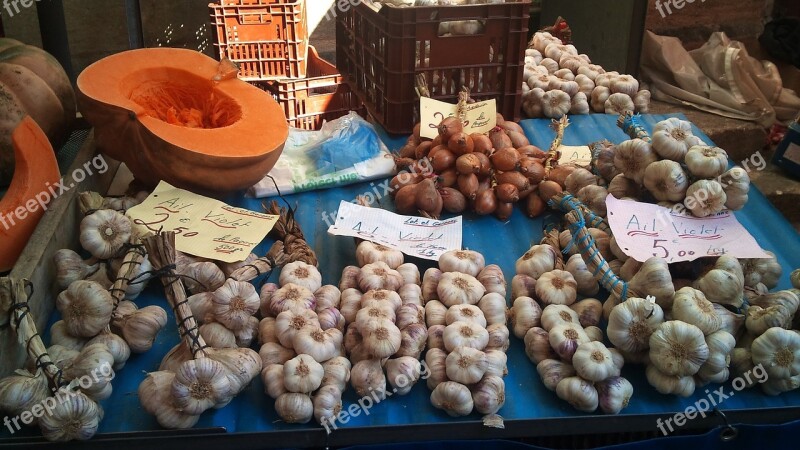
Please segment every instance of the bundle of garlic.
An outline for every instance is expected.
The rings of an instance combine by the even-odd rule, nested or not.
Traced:
[[[153,267],[158,271],[167,299],[173,310],[183,342],[170,352],[159,371],[149,373],[138,389],[139,399],[145,411],[155,416],[159,424],[166,428],[190,428],[198,421],[201,414],[209,409],[224,407],[256,377],[261,369],[261,362],[257,353],[248,348],[210,348],[205,342],[186,299],[182,276],[173,270],[176,257],[174,232],[169,231],[143,240]]]
[[[627,111],[631,112],[648,113],[650,101],[650,91],[642,88],[636,78],[613,71],[607,72],[600,66],[592,63],[587,55],[579,53],[573,45],[563,45],[561,40],[548,32],[540,31],[535,34],[525,54],[524,81],[522,85],[523,95],[523,111],[531,118],[545,117],[558,118],[568,114],[588,114],[592,111],[597,113],[620,114]]]
[[[509,346],[509,330],[507,326],[506,281],[498,265],[486,265],[482,254],[469,250],[452,250],[441,255],[438,268],[428,269],[423,276],[422,293],[425,303],[425,316],[428,329],[428,348],[425,358],[429,373],[427,384],[432,391],[430,403],[452,416],[465,416],[476,410],[483,415],[486,426],[502,426],[502,418],[496,415],[505,403],[505,386],[503,378],[507,373],[507,357],[505,353]]]
[[[263,367],[261,374],[266,394],[275,399],[275,408],[280,417],[288,423],[307,423],[313,418],[320,424],[335,419],[342,407],[342,396],[350,379],[350,362],[344,357],[343,346],[345,320],[340,310],[341,291],[334,285],[322,285],[322,277],[316,267],[300,261],[295,261],[284,266],[280,274],[278,284],[269,283],[263,286],[260,293],[262,319],[258,327],[259,353]]]

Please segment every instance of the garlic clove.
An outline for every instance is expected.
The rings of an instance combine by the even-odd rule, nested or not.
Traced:
[[[446,316],[448,308],[437,300],[430,300],[425,305],[425,311],[426,323],[429,327],[437,325],[446,325]]]
[[[442,409],[449,415],[455,417],[468,415],[472,412],[474,405],[471,392],[467,387],[462,384],[452,381],[446,381],[438,384],[433,391],[430,398],[432,405],[438,409]]]
[[[558,354],[554,351],[550,345],[548,332],[541,328],[537,327],[533,327],[528,331],[524,337],[525,352],[528,357],[534,364],[538,364],[543,361],[549,359],[557,359],[559,358]]]
[[[119,370],[124,366],[131,354],[131,349],[125,340],[121,337],[107,330],[105,330],[87,342],[86,347],[95,344],[101,344],[105,345],[109,352],[113,357],[114,362],[113,367],[114,370]]]
[[[52,325],[50,329],[50,339],[52,345],[60,345],[71,350],[80,351],[86,344],[88,340],[83,338],[72,336],[68,331],[66,322],[63,320],[59,320]]]

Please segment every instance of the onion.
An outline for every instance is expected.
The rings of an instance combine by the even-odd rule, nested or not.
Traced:
[[[439,124],[438,129],[439,134],[441,137],[442,142],[448,142],[450,138],[454,135],[463,131],[463,125],[457,118],[453,117],[446,118]]]
[[[418,146],[412,142],[408,142],[397,152],[401,158],[416,158],[416,150]]]
[[[457,183],[459,191],[467,198],[471,200],[475,199],[478,191],[479,183],[477,175],[473,174],[466,174],[460,175],[458,177]]]
[[[499,202],[496,209],[494,213],[497,218],[503,221],[508,220],[511,216],[513,212],[513,203],[503,202]]]
[[[539,148],[533,145],[527,145],[517,148],[517,150],[522,156],[526,156],[536,158],[540,158],[542,159],[547,157],[547,153]]]
[[[447,212],[456,214],[461,213],[466,210],[467,202],[466,197],[458,190],[449,187],[439,188],[439,192],[443,200],[443,207]]]
[[[429,153],[432,148],[432,141],[425,141],[416,146],[413,156],[417,159],[422,159],[428,156]]]
[[[496,180],[498,184],[503,184],[508,183],[512,184],[517,187],[518,191],[523,191],[527,189],[531,186],[529,179],[519,172],[513,171],[509,171],[507,172],[503,172],[496,176]]]
[[[395,208],[398,213],[408,215],[417,213],[416,200],[417,184],[411,185],[405,186],[398,190],[395,196]]]
[[[518,148],[530,145],[530,143],[526,136],[522,132],[518,132],[513,130],[505,130],[505,132],[508,136],[511,141],[513,147]],[[506,122],[506,124],[512,123],[514,122]]]
[[[496,195],[499,201],[505,203],[516,203],[520,198],[518,189],[515,185],[508,183],[498,184],[496,187]]]
[[[527,196],[526,207],[526,212],[529,217],[533,218],[537,217],[542,214],[545,208],[545,203],[538,194],[535,192]]]
[[[438,177],[438,185],[442,187],[452,187],[456,186],[457,181],[458,177],[458,174],[455,168],[450,168],[440,173]]]
[[[479,175],[486,176],[490,175],[493,169],[490,159],[486,154],[480,153],[476,153],[472,153],[479,159],[480,163],[480,168]]]
[[[456,169],[459,174],[476,174],[481,172],[481,160],[478,155],[482,154],[471,153],[467,153],[462,155],[457,158],[456,163]]]
[[[482,153],[488,156],[491,153],[493,146],[492,142],[487,135],[476,133],[469,135],[472,137],[474,145],[474,152]]]
[[[417,173],[409,172],[399,174],[391,179],[390,184],[391,191],[390,194],[395,196],[401,188],[421,182],[424,178],[423,176]]]
[[[562,192],[563,188],[557,182],[550,180],[540,182],[538,191],[540,196],[542,200],[547,201],[551,199],[555,195]]]
[[[458,156],[470,153],[474,150],[474,142],[472,138],[467,134],[463,132],[454,134],[449,140],[448,143],[448,147],[454,154]]]
[[[495,150],[498,151],[506,148],[513,147],[511,140],[502,128],[497,127],[489,131],[489,137]]]
[[[554,181],[560,185],[562,189],[566,189],[566,178],[577,168],[573,166],[566,166],[560,165],[552,168],[548,177],[549,180]]]
[[[507,131],[513,131],[524,135],[524,131],[522,127],[517,123],[512,121],[505,121],[497,125]]]
[[[431,156],[431,163],[434,171],[438,173],[448,169],[454,166],[456,160],[456,156],[449,150],[447,148],[437,147],[442,149],[437,151],[435,155]]]
[[[512,171],[519,167],[519,153],[514,148],[508,147],[494,153],[489,157],[495,169],[502,171]]]
[[[529,179],[532,185],[535,185],[539,183],[544,179],[545,173],[545,167],[537,160],[530,157],[522,157],[520,160],[520,172]]]
[[[417,189],[415,194],[416,202],[416,207],[421,210],[428,212],[433,211],[436,207],[437,198],[439,194],[432,179],[428,178],[417,185]]]
[[[486,215],[494,213],[497,208],[497,204],[498,204],[494,189],[490,188],[478,194],[474,202],[474,209],[477,214],[482,215]]]

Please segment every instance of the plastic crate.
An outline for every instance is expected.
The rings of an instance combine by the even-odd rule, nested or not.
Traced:
[[[221,4],[213,3],[209,4],[212,25],[216,39],[215,47],[218,59],[225,55],[240,66],[240,78],[247,81],[271,80],[289,77],[298,78],[306,76],[308,47],[307,9],[305,0],[222,0]]]
[[[307,77],[303,79],[288,79],[266,82],[255,83],[272,93],[275,98],[283,107],[290,126],[306,130],[319,130],[325,121],[330,121],[345,115],[354,110],[366,117],[366,110],[360,100],[345,82],[336,67],[319,56],[313,46],[309,46],[309,52]]]
[[[370,114],[390,133],[409,134],[419,119],[419,99],[415,88],[416,74],[424,74],[433,99],[455,103],[463,85],[469,86],[473,99],[480,100],[495,98],[498,102],[498,111],[508,118],[518,119],[520,115],[524,60],[524,51],[527,46],[528,20],[531,0],[519,0],[509,3],[456,6],[406,7],[383,6],[378,12],[364,2],[337,15],[337,66],[346,80],[364,103]],[[439,36],[440,23],[462,20],[484,20],[484,31],[477,35]]]

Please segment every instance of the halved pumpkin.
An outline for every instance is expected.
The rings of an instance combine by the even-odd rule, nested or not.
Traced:
[[[137,179],[147,185],[152,186],[163,180],[175,186],[198,191],[233,191],[248,188],[261,179],[274,165],[281,153],[289,132],[283,110],[269,94],[235,77],[219,77],[224,65],[194,50],[169,48],[148,48],[127,51],[104,58],[85,69],[77,79],[79,109],[95,129],[95,139],[100,151],[127,164]]]
[[[25,116],[14,130],[11,136],[16,162],[14,175],[7,191],[0,201],[0,272],[11,270],[34,231],[45,210],[40,201],[45,204],[52,197],[48,187],[56,183],[61,176],[52,146],[44,132],[30,116]]]

